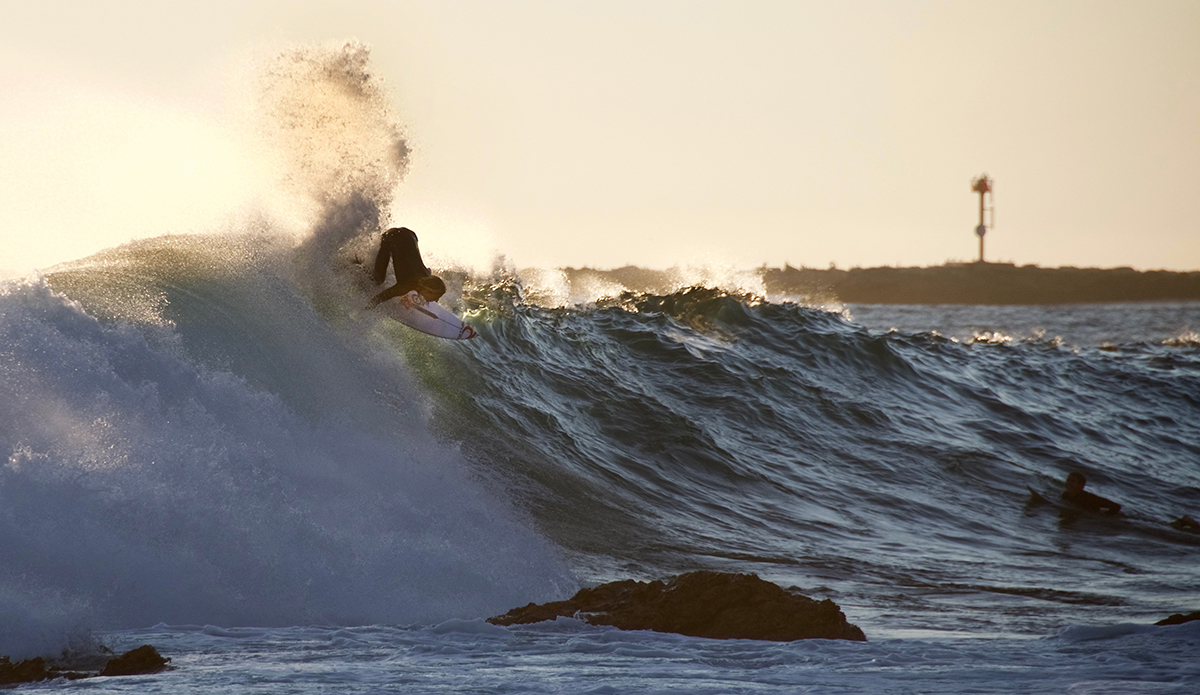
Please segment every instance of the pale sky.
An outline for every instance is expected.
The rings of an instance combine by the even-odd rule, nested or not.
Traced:
[[[254,204],[261,176],[224,123],[248,54],[265,46],[355,40],[371,46],[375,70],[386,82],[413,149],[411,170],[399,189],[392,221],[415,228],[432,254],[480,263],[498,252],[519,266],[724,265],[930,265],[976,258],[977,203],[969,181],[985,171],[996,181],[996,227],[987,236],[987,259],[1027,264],[1200,270],[1200,1],[977,2],[542,1],[216,0],[185,5],[152,1],[4,2],[0,38],[0,269],[43,267],[137,238],[175,232],[210,231]]]

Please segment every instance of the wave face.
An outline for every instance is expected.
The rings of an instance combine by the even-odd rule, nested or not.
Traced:
[[[50,283],[69,292],[70,300],[42,280],[7,284],[0,294],[0,543],[0,636],[13,643],[59,639],[77,623],[116,627],[169,623],[257,625],[399,623],[501,612],[533,595],[559,594],[574,585],[549,548],[466,469],[455,449],[429,436],[422,413],[424,400],[397,359],[372,348],[355,327],[331,325],[276,272],[282,249],[266,241],[174,237],[145,242],[52,276]]]
[[[664,296],[627,294],[581,308],[545,308],[526,301],[519,283],[499,283],[466,292],[481,338],[464,349],[438,350],[415,366],[422,381],[438,398],[440,432],[468,443],[473,456],[506,469],[547,533],[572,552],[579,571],[594,579],[661,574],[701,567],[754,572],[835,598],[863,626],[1043,633],[1088,611],[1144,617],[1189,600],[1200,537],[1171,530],[1165,522],[1200,510],[1200,356],[1194,333],[1164,334],[1157,341],[1071,345],[1040,330],[1014,341],[984,309],[974,339],[956,341],[931,330],[912,332],[871,330],[837,313],[713,289],[691,288]],[[1125,504],[1123,520],[1074,518],[1049,505],[1030,505],[1030,488],[1055,501],[1068,471],[1085,471],[1092,490]],[[1184,318],[1200,326],[1200,305],[1079,308],[1092,321],[1126,322],[1129,312],[1157,314],[1167,327]],[[940,308],[905,307],[904,319],[935,327],[943,319]],[[1070,312],[1031,316],[1032,307],[1019,319],[1037,325]],[[1143,316],[1136,335],[1154,321]]]

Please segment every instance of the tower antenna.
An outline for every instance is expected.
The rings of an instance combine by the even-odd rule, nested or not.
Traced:
[[[980,197],[979,208],[979,221],[978,225],[975,229],[975,233],[978,237],[979,241],[979,254],[978,263],[984,263],[984,237],[987,231],[987,226],[985,223],[985,196],[990,195],[993,189],[993,182],[985,173],[980,176],[972,180],[971,190],[978,193]],[[993,204],[993,221],[994,219],[994,202]]]

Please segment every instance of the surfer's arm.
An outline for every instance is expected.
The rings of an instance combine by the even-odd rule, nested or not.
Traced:
[[[406,295],[411,292],[416,288],[416,278],[405,282],[400,282],[380,292],[373,297],[370,302],[369,307],[373,307],[385,301],[398,297]]]
[[[423,306],[428,303],[427,299],[421,295],[418,291],[414,290],[407,293],[399,297],[398,300],[406,307],[410,309]]]

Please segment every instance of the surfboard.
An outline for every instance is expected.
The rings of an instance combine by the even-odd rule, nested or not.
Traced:
[[[387,316],[416,330],[437,337],[453,340],[465,340],[473,338],[477,335],[473,328],[436,302],[427,300],[415,290],[405,295],[382,303],[379,307]]]

